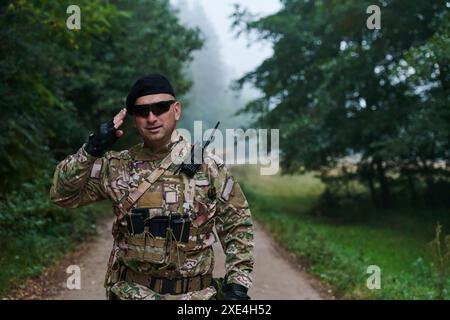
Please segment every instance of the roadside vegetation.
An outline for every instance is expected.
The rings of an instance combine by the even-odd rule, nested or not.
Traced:
[[[288,176],[260,176],[256,169],[248,167],[234,170],[247,196],[253,215],[274,237],[279,244],[294,254],[300,263],[314,276],[330,285],[337,297],[351,299],[450,299],[450,236],[443,236],[450,233],[450,218],[447,210],[434,210],[410,207],[400,207],[387,210],[374,209],[367,194],[367,204],[362,199],[355,203],[346,201],[338,206],[329,207],[320,201],[326,186],[312,174]],[[381,289],[368,290],[367,281],[372,274],[367,274],[367,267],[375,265],[381,269]],[[438,222],[442,229],[436,230]]]

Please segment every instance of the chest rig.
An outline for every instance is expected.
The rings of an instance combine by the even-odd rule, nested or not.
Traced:
[[[202,250],[214,243],[215,239],[213,232],[213,217],[215,210],[215,200],[213,200],[209,191],[211,187],[207,176],[201,172],[190,177],[183,173],[176,174],[167,169],[174,163],[170,153],[160,164],[126,199],[123,205],[118,211],[117,222],[118,226],[115,238],[118,243],[118,255],[126,264],[145,263],[157,265],[161,268],[167,267],[178,269],[182,266],[191,252]],[[176,146],[179,150],[178,160],[185,158],[189,146],[183,141]]]

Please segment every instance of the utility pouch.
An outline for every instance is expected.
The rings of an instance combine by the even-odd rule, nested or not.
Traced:
[[[167,263],[168,258],[167,245],[167,230],[169,227],[169,217],[165,216],[157,216],[149,219],[149,208],[138,208],[133,210],[126,217],[128,225],[129,234],[125,236],[125,240],[127,247],[123,258],[129,261],[147,262],[159,264]]]
[[[129,233],[134,235],[143,233],[144,232],[145,222],[148,216],[148,209],[142,208],[138,209],[133,209],[131,213],[131,214],[126,215],[126,219]]]
[[[169,226],[169,217],[165,216],[157,216],[147,221],[146,226],[148,226],[148,231],[152,236],[157,237],[165,238],[166,236],[167,229]]]
[[[186,243],[189,241],[189,235],[191,222],[188,214],[181,215],[179,214],[172,214],[170,222],[170,226],[172,230],[173,234],[174,237],[176,241]]]

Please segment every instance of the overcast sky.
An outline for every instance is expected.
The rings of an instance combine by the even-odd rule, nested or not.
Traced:
[[[218,36],[221,47],[221,54],[223,62],[227,65],[232,74],[232,77],[240,77],[246,72],[253,70],[257,66],[267,57],[271,55],[272,51],[271,47],[267,44],[257,44],[247,47],[248,42],[246,36],[242,36],[235,40],[234,34],[230,29],[231,21],[229,16],[233,11],[233,4],[238,3],[243,7],[247,7],[249,11],[255,14],[267,15],[276,12],[280,8],[280,4],[278,0],[188,0],[192,3],[197,2],[201,3],[210,20],[213,25]],[[172,0],[173,4],[178,2],[176,0]]]

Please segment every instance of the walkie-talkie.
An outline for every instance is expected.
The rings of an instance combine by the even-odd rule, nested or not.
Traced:
[[[175,174],[180,172],[185,173],[188,177],[192,178],[195,174],[200,168],[203,161],[203,155],[206,148],[214,139],[214,134],[220,123],[220,120],[215,126],[209,138],[202,147],[197,145],[199,144],[194,144],[191,149],[190,158],[188,158],[176,169]],[[199,146],[201,149],[201,159],[195,156],[198,155],[196,151]]]

